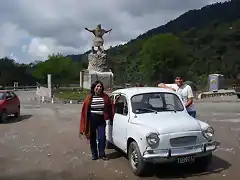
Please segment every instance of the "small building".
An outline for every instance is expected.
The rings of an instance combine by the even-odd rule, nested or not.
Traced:
[[[224,75],[220,74],[209,74],[208,79],[208,87],[209,91],[217,91],[221,89],[224,89],[225,87],[225,79]]]

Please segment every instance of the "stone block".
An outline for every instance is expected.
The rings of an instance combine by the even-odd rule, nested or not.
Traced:
[[[104,53],[102,53],[98,51],[98,52],[94,54],[92,53],[91,52],[88,56],[88,60],[89,62],[88,69],[90,71],[105,72],[109,72],[109,70],[107,66],[107,55]]]
[[[91,89],[91,85],[97,80],[99,80],[103,82],[105,89],[110,88],[114,87],[113,86],[113,73],[111,72],[104,72],[90,71],[86,70],[85,72],[84,70],[83,84],[83,88],[87,89]]]

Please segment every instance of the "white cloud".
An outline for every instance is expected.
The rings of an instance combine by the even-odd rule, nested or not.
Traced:
[[[42,61],[42,59],[46,59],[49,53],[51,53],[49,45],[53,44],[53,40],[48,38],[46,39],[33,38],[30,43],[29,45],[28,52],[30,55],[35,56],[41,59]]]
[[[24,53],[28,51],[28,45],[22,45],[22,49],[21,47],[22,52],[24,52]]]
[[[24,31],[20,29],[19,29],[18,25],[14,24],[10,22],[4,22],[0,27],[0,56],[8,56],[11,51],[9,48],[11,48],[19,46],[21,42],[21,39],[27,36],[27,33]]]
[[[18,61],[18,58],[13,54],[15,53],[11,52],[9,58],[14,59],[12,60]]]
[[[100,0],[102,1],[90,0],[86,1],[82,0],[66,0],[62,1],[56,0],[15,0],[13,4],[12,1],[0,1],[0,56],[8,56],[13,52],[18,61],[27,62],[37,60],[45,60],[50,53],[78,54],[90,49],[93,35],[83,29],[87,27],[91,29],[101,22],[103,28],[109,29],[112,28],[113,30],[110,35],[105,35],[105,49],[112,45],[116,45],[120,43],[124,43],[134,38],[148,30],[158,26],[164,24],[180,15],[182,13],[190,9],[203,7],[205,5],[216,2],[218,0],[203,0],[199,1],[191,0],[138,0]]]
[[[28,49],[28,54],[32,55],[34,58],[34,56],[39,58],[39,60],[45,60],[48,56],[49,54],[61,52],[62,54],[66,54],[70,52],[78,53],[81,50],[70,46],[63,46],[57,43],[56,40],[55,40],[51,38],[33,38],[30,43]]]

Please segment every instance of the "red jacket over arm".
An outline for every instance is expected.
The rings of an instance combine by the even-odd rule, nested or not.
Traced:
[[[83,103],[81,115],[80,122],[80,134],[84,134],[88,140],[90,137],[90,122],[88,116],[89,107],[90,107],[92,99],[92,95],[88,95],[85,99]],[[107,120],[113,120],[113,112],[112,103],[108,95],[104,93],[103,94],[102,96],[104,100],[104,119]]]

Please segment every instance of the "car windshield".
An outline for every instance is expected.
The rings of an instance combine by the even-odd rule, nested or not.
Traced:
[[[184,109],[184,107],[178,96],[176,94],[164,92],[156,92],[152,93],[147,93],[134,95],[131,99],[132,111],[137,114],[144,113],[150,113],[155,112],[155,113],[159,112],[172,111],[183,111]]]
[[[0,100],[4,100],[4,92],[0,92]]]

